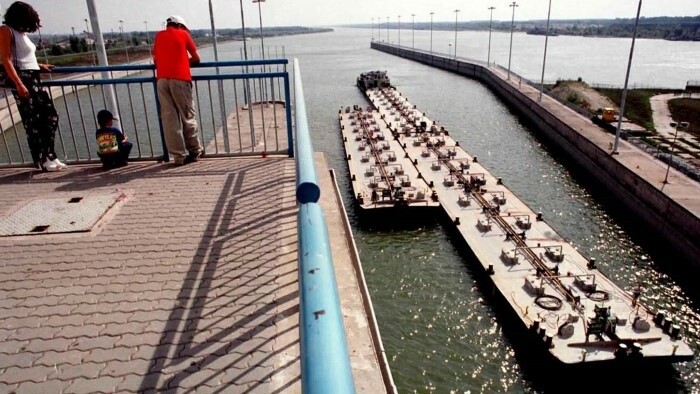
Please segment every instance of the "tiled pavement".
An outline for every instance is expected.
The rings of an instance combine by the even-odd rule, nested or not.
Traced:
[[[209,159],[179,168],[157,163],[131,163],[128,167],[105,172],[98,166],[71,166],[66,171],[44,174],[24,169],[0,170],[0,216],[6,215],[32,199],[120,193],[120,200],[89,233],[0,237],[0,392],[43,393],[146,392],[158,390],[184,392],[300,392],[296,226],[294,160],[286,158],[252,159]]]

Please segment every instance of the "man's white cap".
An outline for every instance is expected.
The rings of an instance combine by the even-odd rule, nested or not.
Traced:
[[[166,20],[167,23],[176,23],[182,25],[186,28],[187,28],[185,20],[181,16],[175,15],[170,15]]]

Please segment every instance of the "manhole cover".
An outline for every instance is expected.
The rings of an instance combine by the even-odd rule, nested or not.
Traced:
[[[0,236],[7,236],[30,235],[89,231],[106,212],[117,202],[118,194],[102,195],[78,196],[61,198],[34,200],[13,213],[0,219]]]

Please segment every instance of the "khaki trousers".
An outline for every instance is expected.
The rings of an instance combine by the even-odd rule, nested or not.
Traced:
[[[160,110],[166,144],[169,155],[175,163],[182,163],[189,152],[194,154],[204,151],[199,139],[196,115],[192,93],[192,82],[172,79],[158,79],[157,84],[157,91],[160,104]]]

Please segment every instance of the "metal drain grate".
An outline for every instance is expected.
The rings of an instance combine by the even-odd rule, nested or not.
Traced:
[[[13,213],[0,219],[0,236],[32,235],[90,231],[97,222],[118,200],[119,194],[111,194],[109,195],[96,195],[34,200]]]

